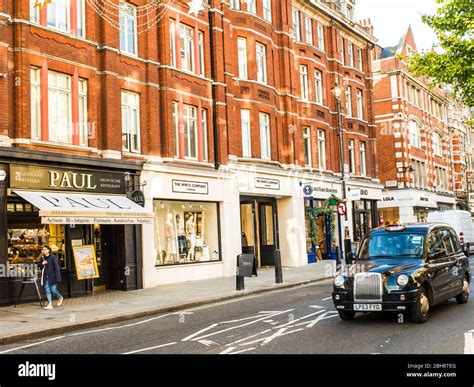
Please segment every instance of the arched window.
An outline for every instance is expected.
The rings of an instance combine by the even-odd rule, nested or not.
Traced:
[[[421,148],[421,129],[419,124],[415,121],[409,121],[409,130],[410,142],[411,146],[418,147],[416,148]]]

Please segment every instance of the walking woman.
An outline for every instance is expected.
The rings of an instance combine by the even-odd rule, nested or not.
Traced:
[[[42,251],[42,260],[40,263],[40,268],[42,271],[41,284],[44,285],[45,290],[48,302],[48,305],[43,308],[48,310],[53,309],[52,301],[52,297],[51,293],[54,293],[58,299],[57,307],[61,306],[63,302],[63,298],[59,291],[57,290],[57,286],[61,281],[60,269],[57,257],[51,253],[51,248],[48,246],[43,246]]]

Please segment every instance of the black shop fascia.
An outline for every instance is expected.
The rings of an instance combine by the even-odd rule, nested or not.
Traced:
[[[132,200],[132,192],[139,190],[141,163],[95,160],[71,156],[62,159],[62,164],[57,160],[58,156],[49,154],[44,159],[58,162],[48,164],[37,160],[29,162],[23,158],[12,158],[10,162],[0,161],[0,170],[4,170],[4,178],[0,185],[0,235],[0,305],[8,305],[17,302],[22,283],[29,274],[24,269],[34,267],[40,259],[42,245],[49,245],[60,262],[62,280],[59,291],[67,297],[79,297],[106,290],[132,290],[142,288],[142,264],[141,225],[151,223],[153,215],[149,214]],[[37,298],[35,288],[26,286],[20,302],[31,302]],[[64,160],[77,162],[65,164]]]

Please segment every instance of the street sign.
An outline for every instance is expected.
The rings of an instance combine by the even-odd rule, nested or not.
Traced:
[[[347,214],[347,206],[346,202],[342,201],[338,203],[337,210],[339,215],[344,216]]]
[[[307,196],[311,196],[313,192],[313,187],[312,189],[311,185],[305,185],[303,189],[304,194]]]

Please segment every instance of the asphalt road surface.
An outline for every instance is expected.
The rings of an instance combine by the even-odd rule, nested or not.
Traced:
[[[0,354],[220,354],[227,355],[240,353],[257,354],[462,354],[464,350],[464,333],[474,328],[474,298],[466,305],[458,305],[453,299],[433,308],[428,323],[415,325],[409,318],[400,319],[400,315],[371,313],[357,315],[355,320],[344,322],[339,319],[331,300],[332,280],[326,280],[313,285],[278,291],[169,314],[129,321],[86,330],[73,332],[58,336],[0,347]],[[474,270],[474,258],[470,265]]]

